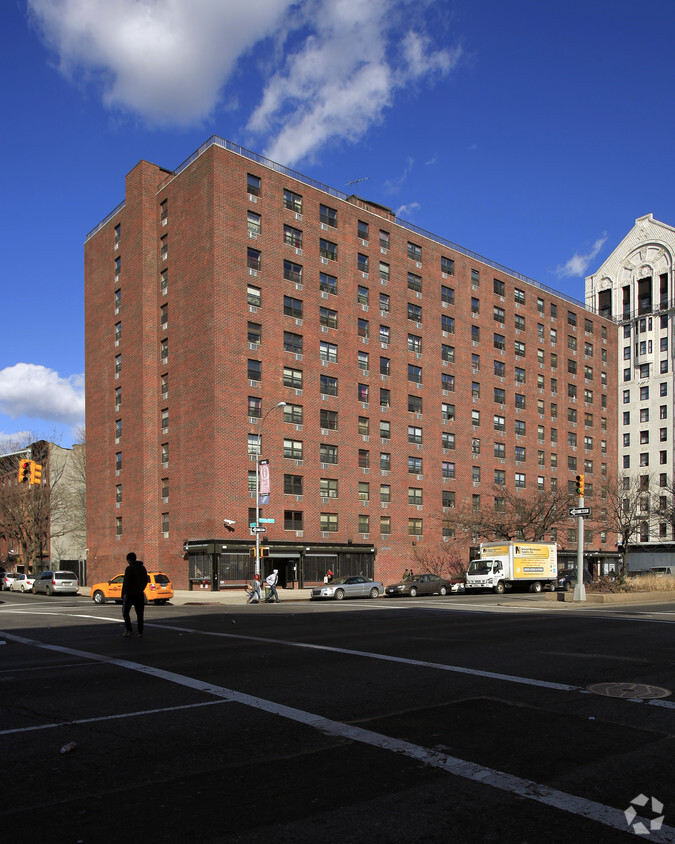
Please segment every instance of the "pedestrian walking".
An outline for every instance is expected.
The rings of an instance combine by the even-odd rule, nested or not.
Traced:
[[[249,596],[247,602],[248,603],[258,603],[262,601],[261,578],[259,574],[255,574],[254,578],[250,585],[250,590],[247,590]]]
[[[279,603],[279,598],[277,590],[278,576],[278,570],[274,569],[272,573],[266,579],[266,583],[269,589],[269,593],[266,598],[266,602],[274,603],[273,602]]]
[[[137,637],[143,636],[144,626],[144,608],[145,598],[144,591],[149,580],[147,571],[142,562],[138,560],[134,552],[128,552],[126,559],[128,564],[125,571],[121,595],[122,599],[122,613],[125,625],[125,638],[134,635],[130,617],[131,607],[135,609],[137,621]]]

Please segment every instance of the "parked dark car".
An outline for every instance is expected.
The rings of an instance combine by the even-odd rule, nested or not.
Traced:
[[[571,568],[569,569],[561,569],[558,573],[558,587],[568,592],[573,590],[577,583],[577,568]],[[593,578],[588,570],[584,569],[583,574],[584,584],[587,585],[593,583]]]
[[[452,581],[430,573],[424,573],[412,577],[386,587],[385,591],[385,595],[389,597],[406,596],[414,597],[418,595],[431,595],[435,594],[446,595],[451,591],[453,585]]]

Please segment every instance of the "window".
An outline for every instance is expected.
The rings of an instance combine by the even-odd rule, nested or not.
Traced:
[[[247,226],[248,230],[251,235],[258,236],[261,232],[261,216],[255,212],[249,211],[247,213]]]
[[[493,344],[495,348],[501,351],[505,351],[505,336],[497,333],[495,333],[493,337]]]
[[[390,485],[386,484],[382,484],[384,485],[380,485],[380,499],[381,503],[390,503],[391,499],[391,490]]]
[[[319,459],[321,463],[332,463],[337,464],[337,460],[338,454],[336,445],[326,445],[326,443],[321,443],[319,446]]]
[[[368,255],[362,253],[358,253],[357,260],[357,265],[358,271],[363,273],[368,274],[369,270],[369,260]]]
[[[504,460],[506,456],[505,448],[505,444],[497,441],[494,445],[494,455],[496,459]]]
[[[441,386],[443,391],[450,392],[454,392],[455,388],[455,376],[444,372],[441,372]]]
[[[526,425],[525,421],[521,420],[515,420],[514,429],[515,427],[515,432],[516,436],[525,436],[526,432]]]
[[[422,412],[422,397],[418,395],[408,395],[408,411],[411,412],[421,414]]]
[[[302,389],[303,379],[303,374],[302,370],[297,369],[285,366],[283,369],[283,382],[284,386],[296,389]]]
[[[380,421],[380,431],[379,431],[381,439],[390,439],[391,435],[391,429],[389,421]]]
[[[411,242],[408,242],[407,250],[409,258],[418,262],[422,261],[422,247]]]
[[[295,531],[303,531],[303,511],[296,511],[284,510],[284,530]]]
[[[338,498],[338,479],[332,479],[322,478],[320,481],[320,496],[323,498]]]
[[[418,383],[422,383],[422,368],[411,364],[408,364],[408,380],[412,382]]]
[[[303,348],[303,336],[290,332],[285,331],[283,337],[283,345],[284,351],[286,351],[297,354],[302,354]],[[250,336],[249,341],[250,343]]]
[[[248,193],[254,196],[259,196],[261,192],[261,181],[260,177],[254,175],[249,173],[247,176],[247,189]]]
[[[299,460],[303,459],[303,442],[292,439],[284,439],[283,450],[284,448],[284,458],[287,458]]]
[[[163,270],[160,274],[160,292],[162,295],[166,295],[168,291],[168,270]]]
[[[448,334],[454,334],[455,327],[455,322],[454,318],[449,316],[445,314],[441,314],[441,327],[442,331]]]
[[[283,410],[283,416],[284,422],[299,425],[303,425],[303,407],[300,405],[291,404],[287,403]]]
[[[359,435],[365,436],[369,436],[369,418],[360,416],[358,419],[358,429]]]
[[[422,458],[409,456],[408,459],[408,473],[422,475]]]
[[[369,370],[369,354],[364,351],[358,351],[358,368],[362,371],[367,373]]]
[[[369,301],[369,288],[359,285],[357,291],[357,302],[362,305],[368,305]]]
[[[247,290],[247,301],[249,305],[256,307],[261,307],[261,292],[260,288],[254,286],[248,285]]]
[[[455,508],[455,492],[450,490],[445,490],[445,488],[442,492],[442,507]]]
[[[320,359],[324,361],[333,362],[337,362],[337,345],[324,341],[320,341]]]
[[[389,232],[383,230],[379,230],[379,242],[381,250],[388,250],[390,243],[390,237]]]
[[[516,314],[514,318],[515,328],[516,331],[525,331],[526,329],[525,317],[521,315]]]
[[[455,348],[448,345],[442,344],[442,360],[450,363],[454,363],[455,359]]]
[[[302,319],[303,313],[303,301],[284,295],[283,304],[283,310],[284,314],[298,319]]]
[[[300,284],[302,283],[302,276],[303,270],[302,266],[289,260],[284,260],[283,265],[283,271],[284,279]]]
[[[499,431],[505,431],[505,417],[500,415],[494,415],[493,420],[494,418],[494,430]]]
[[[569,325],[576,328],[577,324],[577,316],[574,312],[568,311],[568,317],[567,321]]]
[[[472,382],[472,399],[476,399],[480,398],[480,386],[479,382]]]
[[[383,471],[389,471],[391,467],[391,453],[380,453],[380,469]]]
[[[413,426],[408,426],[408,441],[412,443],[421,444],[422,442],[422,428]]]
[[[518,464],[526,461],[526,448],[523,446],[515,446],[515,460]]]
[[[320,409],[320,428],[327,430],[338,430],[338,412],[325,409]]]
[[[166,467],[169,461],[169,443],[165,443],[161,445],[161,460],[162,464]]]
[[[442,273],[449,275],[454,275],[454,260],[447,257],[441,256],[441,269]]]
[[[388,294],[380,293],[379,300],[379,306],[381,311],[388,313],[390,309],[390,297]]]
[[[390,376],[390,359],[385,357],[380,356],[380,375]]]
[[[370,530],[369,523],[370,518],[368,514],[359,514],[358,519],[358,532],[361,534],[369,534]]]
[[[338,514],[322,513],[320,515],[320,530],[323,532],[337,532],[338,528]]]
[[[391,532],[391,517],[387,516],[380,516],[380,532],[381,536],[389,536]]]
[[[379,274],[381,282],[385,284],[389,283],[390,275],[390,269],[389,264],[380,261],[379,266]]]
[[[479,286],[480,282],[480,274],[479,270],[475,269],[471,269],[471,282],[474,287]]]
[[[495,321],[499,323],[504,324],[505,320],[505,313],[504,309],[500,307],[494,306],[493,309],[493,316]]]
[[[525,304],[525,291],[518,288],[514,288],[514,300],[516,304]]]
[[[442,449],[455,450],[455,434],[450,432],[442,431]]]
[[[121,392],[121,387],[115,387],[115,410],[119,410],[121,406],[121,401],[122,397]],[[161,398],[166,398],[163,394]]]
[[[455,479],[455,462],[442,461],[442,477],[446,479]]]
[[[506,474],[504,470],[494,470],[494,484],[498,486],[504,486],[506,482]]]
[[[442,403],[442,421],[445,422],[450,421],[454,421],[455,417],[455,405],[452,404]]]
[[[480,300],[475,297],[471,297],[471,311],[472,315],[478,315],[480,312]]]
[[[337,328],[337,311],[321,306],[319,309],[320,324],[335,329]]]
[[[248,379],[251,381],[261,381],[261,361],[250,359],[248,361]]]
[[[409,320],[419,323],[421,323],[422,319],[422,310],[421,306],[412,303],[408,303],[407,310],[407,315]]]
[[[408,334],[408,351],[417,353],[421,353],[422,349],[422,337],[412,334]]]
[[[380,407],[382,408],[391,406],[390,389],[380,388]]]
[[[163,304],[160,309],[160,325],[162,329],[166,329],[168,326],[168,304]],[[116,324],[116,338],[119,342],[119,336],[117,332],[117,327],[121,328],[121,323]]]
[[[423,520],[418,518],[408,518],[408,535],[422,536],[423,531]]]
[[[321,395],[334,396],[338,396],[338,378],[322,375],[320,377],[320,391]]]
[[[525,356],[525,344],[519,341],[515,341],[514,348],[516,357],[521,357]]]
[[[500,388],[494,388],[494,402],[502,405],[505,404],[505,390]]]
[[[358,464],[359,468],[365,469],[369,468],[369,450],[365,449],[358,449]]]
[[[413,505],[422,506],[423,502],[423,490],[420,488],[408,488],[408,503]]]
[[[248,343],[259,345],[261,342],[261,332],[262,326],[259,324],[251,322],[248,322]]]
[[[525,488],[526,484],[526,478],[525,473],[515,473],[515,488]]]
[[[361,220],[358,220],[357,227],[357,236],[361,239],[367,241],[369,238],[369,224]]]
[[[505,294],[505,286],[504,282],[494,277],[493,284],[493,289],[494,293],[498,295],[503,297]]]
[[[337,210],[321,204],[319,211],[319,216],[320,222],[328,226],[337,227]]]
[[[357,329],[358,336],[369,338],[369,320],[358,318]]]
[[[337,261],[337,244],[321,238],[320,241],[320,256],[328,260]]]
[[[408,288],[412,290],[417,292],[421,292],[422,288],[422,281],[421,277],[415,274],[408,272]]]
[[[262,404],[262,400],[258,397],[252,396],[248,396],[248,417],[260,418],[262,414],[261,412]]]
[[[247,251],[247,264],[248,268],[258,272],[261,268],[261,252],[248,246]]]
[[[474,344],[480,342],[480,330],[479,326],[471,324],[471,339]]]
[[[361,403],[365,404],[369,404],[369,385],[360,383],[358,385],[358,399]]]
[[[288,209],[298,214],[302,214],[302,196],[287,189],[283,189],[283,206]]]
[[[453,288],[450,288],[442,284],[441,289],[441,301],[448,304],[454,304],[455,298],[455,292]]]

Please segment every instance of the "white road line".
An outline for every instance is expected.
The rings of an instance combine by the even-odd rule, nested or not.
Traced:
[[[223,704],[231,702],[227,700],[215,700],[192,704],[146,710],[80,719],[69,720],[25,727],[9,729],[0,731],[0,736],[18,733],[23,733],[60,727],[86,724],[119,719],[132,718],[143,716]]]
[[[628,831],[624,811],[484,766],[441,753],[437,751],[362,728],[336,721],[308,712],[175,673],[134,662],[107,657],[79,650],[45,643],[12,634],[6,638],[28,645],[83,658],[96,660],[138,672],[281,717],[312,728],[326,735],[360,743],[405,756],[453,775],[513,794],[604,825],[624,832]],[[675,828],[664,826],[650,834],[650,842],[670,844],[675,840]]]

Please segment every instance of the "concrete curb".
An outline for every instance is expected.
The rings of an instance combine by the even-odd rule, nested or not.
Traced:
[[[611,593],[590,593],[586,590],[586,604],[619,604],[662,603],[675,602],[675,591],[651,592]],[[569,603],[573,602],[574,591],[566,592],[545,593],[545,600]],[[575,602],[578,604],[583,602]]]

